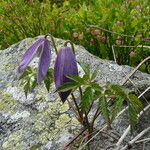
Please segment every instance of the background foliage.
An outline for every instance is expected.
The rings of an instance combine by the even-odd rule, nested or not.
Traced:
[[[65,39],[69,39],[78,44],[82,44],[86,49],[95,55],[105,59],[109,59],[113,60],[112,45],[116,45],[114,48],[117,61],[120,64],[127,64],[133,66],[137,65],[141,60],[150,55],[150,49],[142,47],[143,48],[135,48],[139,45],[150,45],[150,1],[148,0],[90,0],[65,0],[61,1],[57,0],[2,0],[0,3],[1,6],[0,11],[0,43],[1,49],[3,49],[14,43],[27,37],[34,37],[41,34],[45,34],[49,31],[53,36]],[[146,72],[150,72],[150,63],[146,62],[140,69]],[[120,45],[134,46],[136,47],[121,47]]]

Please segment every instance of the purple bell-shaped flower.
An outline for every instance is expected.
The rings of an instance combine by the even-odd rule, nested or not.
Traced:
[[[50,43],[46,37],[44,38],[40,38],[33,43],[27,50],[23,56],[23,57],[19,63],[18,68],[18,73],[22,73],[26,68],[27,66],[31,61],[34,57],[37,52],[38,48],[41,47],[42,49],[40,53],[40,58],[38,68],[37,82],[40,84],[44,78],[48,70],[50,64],[51,56],[51,50]]]
[[[73,82],[75,82],[70,79],[66,77],[69,76],[71,76],[78,75],[78,71],[77,64],[76,60],[75,55],[70,47],[65,46],[61,48],[60,48],[59,52],[58,52],[54,68],[54,79],[56,87],[57,88],[58,88],[64,84],[64,83]],[[62,102],[65,102],[67,98],[71,92],[71,90],[64,92],[59,92],[59,96],[60,96]]]

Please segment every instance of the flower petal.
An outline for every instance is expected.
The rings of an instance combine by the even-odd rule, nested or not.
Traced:
[[[58,88],[65,83],[70,82],[74,82],[71,79],[67,78],[67,76],[78,75],[78,72],[76,59],[74,54],[71,48],[67,47],[62,47],[64,48],[61,48],[57,56],[54,68],[54,79],[56,87],[57,88]],[[65,92],[60,92],[59,94],[62,101],[62,102],[66,102],[65,101],[69,95],[71,91],[70,90]]]
[[[31,61],[35,55],[39,46],[43,43],[45,38],[41,38],[39,39],[32,44],[28,49],[23,56],[22,60],[19,62],[18,71],[18,73],[22,73],[23,71]]]
[[[41,83],[45,76],[48,70],[50,64],[51,54],[50,43],[45,37],[44,45],[43,43],[43,48],[41,52],[39,64],[38,71],[38,75],[37,79],[39,84]]]

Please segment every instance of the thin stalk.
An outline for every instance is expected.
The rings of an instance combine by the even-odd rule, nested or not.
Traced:
[[[87,25],[87,27],[96,28],[109,33],[118,35],[127,37],[134,38],[134,36],[130,35],[121,34],[117,32],[115,32],[105,29],[101,27],[99,27],[95,25]]]
[[[131,126],[129,125],[120,138],[116,144],[117,148],[115,149],[118,150],[120,149],[120,146],[123,141],[127,135],[131,128]],[[144,112],[143,109],[138,115],[138,120],[140,116],[146,111],[150,108],[150,104],[144,108]]]
[[[92,107],[94,102],[92,101],[91,105],[90,106],[88,111],[87,112],[88,115]]]
[[[126,77],[122,82],[121,85],[124,85],[133,74],[138,70],[140,66],[146,62],[146,61],[150,59],[150,56],[149,56],[146,58],[141,62],[139,64],[131,73],[127,76]]]
[[[65,42],[64,45],[65,46],[67,46],[68,43],[70,43],[74,54],[75,54],[75,49],[73,43],[69,40]]]
[[[100,115],[101,111],[99,111],[99,105],[95,113],[91,124],[92,124],[93,127],[95,121],[99,115]]]
[[[82,94],[83,96],[82,92],[82,88],[80,87],[79,86],[79,90],[81,98],[82,98]]]
[[[48,35],[50,37],[54,47],[56,54],[58,54],[57,48],[55,43],[54,38],[50,33],[46,34],[45,37],[46,39]]]
[[[76,136],[67,144],[61,149],[59,150],[66,150],[75,140],[79,138],[79,136],[83,134],[86,130],[87,129],[84,129]]]
[[[85,114],[85,118],[86,124],[83,126],[88,129],[89,135],[89,140],[91,138],[90,135],[93,131],[93,125],[92,127],[89,121],[87,112],[83,113]]]
[[[150,127],[149,127],[145,129],[141,132],[135,137],[130,141],[129,141],[127,145],[126,145],[122,148],[121,149],[121,150],[125,150],[128,149],[128,146],[131,146],[140,138],[146,133],[150,131]]]
[[[79,118],[80,118],[78,113],[73,106],[67,98],[67,101],[69,105],[72,109],[76,115],[75,116],[76,118],[80,123]]]
[[[85,114],[85,118],[86,124],[85,123],[83,124],[86,128],[86,125],[90,134],[91,133],[93,132],[93,128],[90,124],[88,118],[88,113],[87,112],[83,113]],[[83,93],[82,95],[83,91],[82,93],[82,89],[83,88],[79,87],[80,97],[81,95],[81,99],[82,101],[82,97]],[[92,127],[92,128],[91,129],[91,127]]]
[[[72,93],[71,95],[73,100],[78,113],[80,122],[83,123],[83,116],[82,112],[81,112],[79,107],[76,101],[74,94]]]

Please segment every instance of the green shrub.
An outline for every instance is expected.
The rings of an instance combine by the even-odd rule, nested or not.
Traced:
[[[16,42],[26,37],[32,37],[49,32],[56,37],[72,40],[74,43],[83,45],[87,50],[101,58],[113,60],[114,56],[112,50],[112,45],[115,45],[114,48],[117,63],[122,64],[127,64],[133,66],[137,65],[141,60],[150,55],[150,51],[149,48],[141,47],[143,48],[135,48],[139,45],[150,45],[150,1],[148,0],[126,0],[128,1],[120,0],[64,0],[63,5],[62,2],[51,5],[49,0],[43,0],[43,2],[39,2],[39,0],[34,0],[26,2],[23,0],[17,0],[13,1],[9,0],[7,2],[3,0],[4,1],[0,2],[2,7],[0,11],[2,15],[0,20],[2,21],[2,27],[0,27],[0,38],[1,40],[0,45],[4,48],[11,44]],[[142,67],[142,70],[148,72],[149,63]],[[132,46],[136,46],[134,47],[121,47],[121,45]]]
[[[3,0],[1,3],[1,7],[2,5],[0,12],[2,14],[1,17],[1,23],[2,33],[0,39],[1,37],[1,41],[0,46],[1,44],[3,49],[4,48],[11,44],[23,39],[23,38],[30,37],[34,37],[38,35],[43,34],[47,31],[48,33],[49,29],[50,11],[50,7],[48,1],[44,3],[40,3],[38,0],[34,0],[36,1],[32,2],[33,1],[16,0],[15,1],[9,0],[7,2]]]

